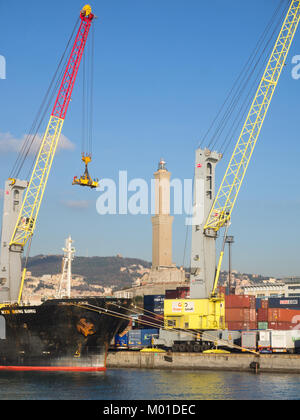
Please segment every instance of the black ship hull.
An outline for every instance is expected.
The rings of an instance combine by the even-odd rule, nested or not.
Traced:
[[[131,303],[129,299],[97,298],[91,298],[78,299],[61,299],[49,300],[39,306],[8,306],[0,308],[0,370],[28,370],[61,371],[104,371],[106,367],[106,356],[109,345],[115,334],[126,327],[128,322],[120,317],[108,315],[105,310],[126,314],[126,309]],[[117,305],[125,309],[120,309]]]

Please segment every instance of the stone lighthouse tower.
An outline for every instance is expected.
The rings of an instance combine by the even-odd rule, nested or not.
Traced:
[[[157,172],[154,173],[155,183],[155,215],[152,219],[152,268],[156,269],[160,267],[169,268],[174,266],[172,262],[172,232],[173,216],[170,216],[170,181],[171,173],[166,168],[166,162],[161,159]]]
[[[188,287],[189,283],[186,279],[185,271],[183,267],[178,268],[172,261],[172,227],[174,217],[170,215],[170,181],[171,173],[167,170],[165,160],[160,160],[158,169],[154,174],[155,210],[152,219],[152,266],[150,270],[143,275],[138,284],[134,284],[132,288],[113,294],[119,297],[126,297],[125,293],[129,293],[133,296],[156,295],[164,295],[166,290],[174,290],[178,287]]]

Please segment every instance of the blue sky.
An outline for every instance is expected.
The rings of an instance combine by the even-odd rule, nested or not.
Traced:
[[[210,2],[202,0],[104,0],[90,2],[98,18],[95,24],[94,152],[90,175],[100,178],[118,179],[119,170],[127,170],[129,179],[140,178],[150,180],[160,158],[164,157],[173,177],[184,179],[193,177],[195,148],[208,127],[278,4],[278,0],[253,0],[247,3],[236,0]],[[300,53],[300,33],[298,29],[292,48],[253,157],[233,215],[231,231],[236,240],[233,257],[235,268],[241,271],[266,274],[275,276],[299,275],[300,231],[299,211],[300,207],[299,181],[300,81],[292,78],[292,57]],[[44,2],[30,0],[14,2],[13,19],[2,19],[0,27],[0,54],[6,58],[7,78],[0,81],[0,183],[4,184],[17,156],[7,145],[7,141],[20,140],[29,129],[72,30],[83,3],[77,0]],[[99,192],[72,187],[72,178],[84,171],[80,160],[81,146],[81,77],[80,73],[62,132],[71,143],[58,152],[49,181],[30,255],[41,253],[60,253],[66,237],[71,234],[74,239],[78,255],[121,255],[151,260],[151,216],[99,216],[96,211],[96,202]],[[183,260],[186,229],[183,216],[176,216],[174,223],[174,262],[181,265]],[[229,152],[218,167],[218,185],[230,156]],[[1,9],[8,6],[1,0]],[[189,256],[189,246],[185,254]]]

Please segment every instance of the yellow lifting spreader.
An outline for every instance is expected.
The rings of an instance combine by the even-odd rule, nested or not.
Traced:
[[[84,162],[85,166],[85,170],[84,175],[79,178],[75,177],[74,176],[72,185],[78,185],[86,187],[95,188],[97,188],[99,184],[99,180],[97,179],[93,180],[90,176],[88,170],[88,165],[91,161],[91,155],[88,155],[82,154],[82,161]]]

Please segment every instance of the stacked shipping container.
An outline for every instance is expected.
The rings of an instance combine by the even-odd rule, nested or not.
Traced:
[[[225,297],[225,321],[227,326],[229,330],[250,330],[257,329],[256,301],[255,296],[235,295],[229,295]]]
[[[143,329],[152,328],[152,327],[156,328],[160,328],[164,326],[164,305],[165,295],[144,295],[144,315],[139,316],[139,328]]]
[[[166,299],[186,299],[190,297],[190,287],[177,287],[177,289],[175,290],[166,290],[165,295]]]
[[[261,307],[257,308],[257,313],[258,325],[259,329],[286,330],[296,329],[300,324],[300,299],[280,298],[271,298],[267,301],[261,301]]]

